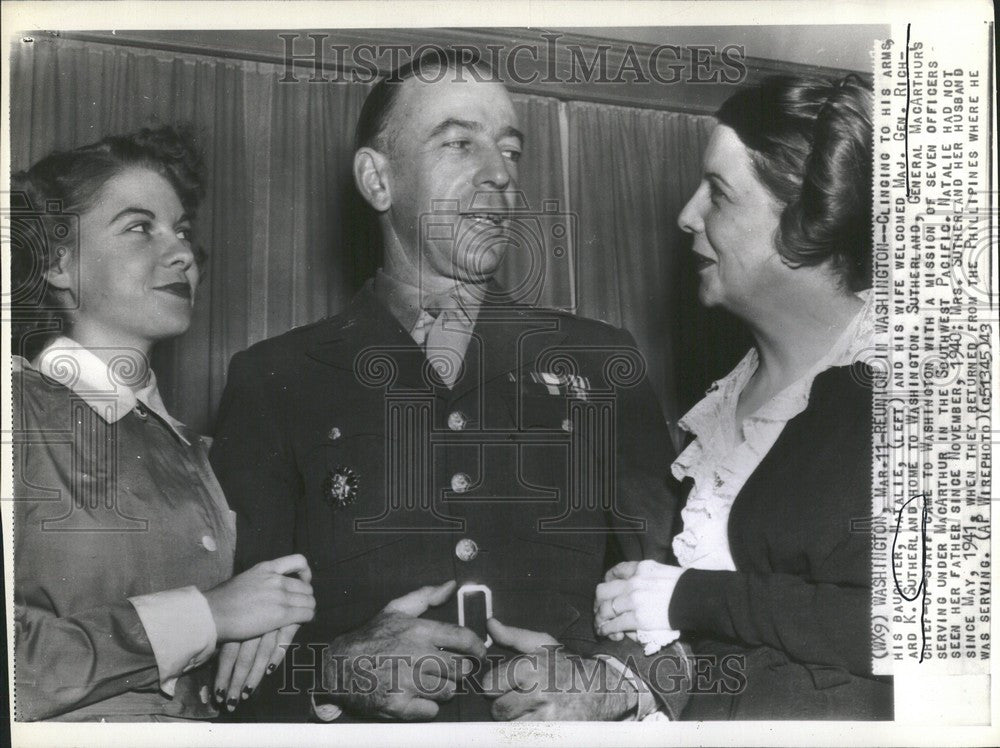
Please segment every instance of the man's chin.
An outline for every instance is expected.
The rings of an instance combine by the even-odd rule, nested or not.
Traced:
[[[486,283],[494,278],[506,254],[504,246],[504,251],[491,248],[479,249],[473,257],[466,256],[463,262],[455,263],[453,276],[465,283]]]
[[[453,275],[453,279],[460,283],[468,285],[482,286],[486,285],[492,281],[496,274],[495,270],[491,272],[481,271],[474,272],[462,271],[455,271]]]

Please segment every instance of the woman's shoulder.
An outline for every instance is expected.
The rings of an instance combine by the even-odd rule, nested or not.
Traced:
[[[19,419],[21,429],[29,429],[38,427],[63,413],[71,395],[71,390],[62,384],[44,376],[30,361],[19,356],[12,356],[12,372],[11,381],[12,403],[15,419]]]
[[[42,391],[44,383],[41,373],[36,370],[28,360],[20,356],[15,355],[11,357],[12,363],[11,381],[12,391],[15,396],[13,403],[16,408],[25,396],[33,396]]]

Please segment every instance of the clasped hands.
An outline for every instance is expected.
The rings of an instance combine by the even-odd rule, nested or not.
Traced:
[[[215,623],[220,647],[215,683],[215,699],[232,711],[241,698],[246,699],[266,673],[272,672],[281,662],[300,625],[313,619],[315,608],[310,569],[306,560],[300,553],[262,562],[204,593]]]
[[[604,583],[598,585],[595,595],[594,622],[596,633],[619,642],[625,635],[647,645],[647,654],[679,637],[679,632],[672,629],[669,619],[669,608],[675,587],[684,569],[650,560],[638,562],[633,561],[620,563],[606,573]]]
[[[472,630],[458,625],[419,618],[429,607],[443,604],[456,589],[453,581],[441,585],[423,587],[393,601],[365,625],[334,639],[324,661],[324,683],[340,705],[362,715],[397,720],[430,720],[438,714],[439,704],[453,698],[460,686],[468,686],[466,679],[476,678],[484,694],[493,699],[492,716],[498,720],[618,720],[636,704],[637,692],[620,678],[606,676],[604,662],[571,656],[549,634],[508,626],[493,618],[486,622],[493,641],[525,656],[501,659],[487,658],[491,667],[480,673],[487,648]]]
[[[484,644],[469,628],[419,618],[430,607],[442,604],[456,590],[454,581],[422,588],[390,602],[379,615],[360,628],[335,639],[325,666],[343,705],[370,716],[407,720],[434,719],[439,709],[438,703],[452,699],[459,684],[487,654]],[[222,639],[229,639],[220,650],[216,687],[217,700],[225,700],[230,710],[256,687],[263,675],[276,669],[301,623],[312,619],[314,606],[309,569],[303,557],[296,555],[263,563],[206,593]],[[493,618],[486,623],[493,641],[528,656],[499,662],[483,691],[494,700],[491,713],[497,720],[618,720],[634,707],[638,695],[634,688],[601,688],[580,690],[579,683],[608,684],[604,662],[567,655],[556,640],[545,633],[508,626]],[[607,572],[604,583],[597,586],[594,607],[596,633],[618,642],[626,635],[648,645],[650,641],[667,643],[678,635],[670,629],[668,605],[683,569],[650,561],[620,563]],[[356,657],[375,663],[375,688],[354,689]],[[245,606],[233,601],[255,600],[251,616]],[[401,656],[414,665],[410,668],[398,668]],[[226,615],[228,608],[238,609],[242,615]],[[449,663],[441,653],[453,654]]]

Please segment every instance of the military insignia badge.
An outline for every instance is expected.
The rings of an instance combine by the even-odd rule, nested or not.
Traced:
[[[567,395],[579,399],[587,400],[592,385],[587,377],[576,375],[557,374],[548,372],[531,372],[530,376],[534,383],[545,386],[550,395]]]
[[[346,467],[339,467],[329,472],[323,483],[322,489],[324,498],[336,509],[347,507],[353,503],[357,495],[359,479],[354,471]]]

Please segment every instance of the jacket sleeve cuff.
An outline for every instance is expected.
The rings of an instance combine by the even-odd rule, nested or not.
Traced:
[[[181,588],[129,598],[142,623],[153,650],[158,669],[160,689],[168,695],[173,696],[177,680],[180,675],[206,662],[215,652],[217,641],[217,629],[206,598],[195,586]]]
[[[678,579],[669,605],[668,618],[672,626],[683,631],[697,631],[728,635],[732,627],[727,624],[727,593],[733,584],[739,584],[742,575],[738,572],[730,571],[687,569]]]
[[[644,720],[658,710],[658,704],[650,690],[638,675],[633,672],[630,668],[612,655],[600,653],[595,658],[603,660],[606,664],[627,681],[636,689],[638,697],[635,720]]]

